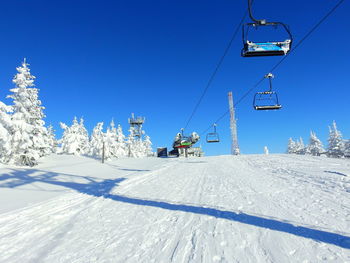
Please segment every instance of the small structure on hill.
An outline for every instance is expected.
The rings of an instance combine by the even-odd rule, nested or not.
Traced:
[[[204,155],[204,153],[201,147],[192,147],[187,149],[187,155],[190,156],[199,157],[203,157]],[[183,156],[186,157],[186,153],[184,148],[180,148],[179,150],[178,148],[179,156]]]
[[[136,117],[135,118],[134,113],[132,113],[132,117],[128,119],[128,121],[130,125],[134,130],[134,133],[135,137],[141,138],[142,134],[142,126],[145,121],[145,118],[140,116]]]
[[[166,157],[168,156],[167,147],[158,147],[157,150],[157,157]]]

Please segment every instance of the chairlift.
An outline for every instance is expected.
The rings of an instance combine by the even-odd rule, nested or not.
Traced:
[[[217,132],[216,131],[216,124],[212,125],[214,126],[214,132],[208,133],[206,137],[207,144],[208,143],[215,143],[220,142],[219,136]]]
[[[178,133],[173,144],[173,148],[188,148],[192,146],[192,142],[189,136],[185,136],[183,131],[185,130],[182,127],[181,132],[182,133]]]
[[[267,56],[279,56],[286,55],[291,49],[293,38],[288,26],[281,22],[268,22],[264,19],[260,20],[254,18],[252,14],[251,5],[252,0],[248,0],[248,7],[250,19],[254,21],[251,23],[247,23],[242,26],[242,30],[243,48],[240,56],[246,57]],[[277,41],[257,42],[249,40],[248,35],[249,29],[253,28],[258,30],[260,26],[267,27],[273,27],[275,28],[282,27],[289,37],[283,41]]]
[[[255,110],[277,110],[282,108],[281,104],[279,104],[278,96],[276,92],[272,90],[272,78],[274,77],[272,73],[270,73],[264,76],[269,79],[269,90],[267,91],[261,92],[257,92],[254,97],[253,106]]]

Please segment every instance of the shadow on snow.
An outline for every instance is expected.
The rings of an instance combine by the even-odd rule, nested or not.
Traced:
[[[332,171],[325,170],[324,172],[327,173],[335,174],[343,176],[348,176],[345,174],[340,172]]]
[[[126,178],[109,179],[98,181],[98,178],[87,176],[81,176],[69,174],[48,172],[34,169],[25,169],[21,170],[13,170],[8,174],[0,175],[0,181],[7,181],[0,184],[0,188],[15,188],[20,186],[38,182],[62,186],[91,196],[102,197],[116,201],[136,205],[154,207],[168,210],[185,212],[205,215],[237,222],[249,225],[291,234],[302,237],[338,246],[343,248],[350,249],[350,237],[339,234],[323,231],[301,226],[297,226],[290,223],[243,213],[238,213],[231,211],[227,211],[211,208],[181,204],[175,204],[162,201],[155,201],[110,194],[110,191]],[[71,180],[83,180],[87,183],[65,181],[61,181],[67,177]],[[39,175],[33,175],[37,173]]]

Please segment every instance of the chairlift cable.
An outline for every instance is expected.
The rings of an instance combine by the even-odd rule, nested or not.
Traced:
[[[205,95],[213,81],[222,64],[232,45],[232,44],[238,33],[248,13],[248,11],[246,11],[240,22],[236,28],[228,44],[215,69],[210,77],[204,90],[200,97],[184,127],[187,128],[189,124],[196,112]]]
[[[290,53],[286,54],[286,56],[282,57],[279,62],[278,62],[273,66],[269,72],[271,73],[279,67],[285,59],[307,39],[324,21],[346,0],[340,0],[325,16],[321,18],[319,22],[306,33],[304,37],[298,42],[290,52]],[[256,84],[240,97],[240,99],[233,105],[236,106],[244,99],[256,88],[262,83],[265,78],[266,77],[262,77]],[[217,123],[222,120],[225,116],[229,114],[229,110],[228,110],[218,118],[215,122],[216,123]],[[213,126],[210,126],[204,131],[199,135],[201,135],[206,133]]]
[[[285,59],[301,45],[316,29],[332,14],[345,0],[340,0],[322,19],[312,28],[308,32],[294,47],[287,55],[282,58],[281,59],[269,72],[271,72],[271,73],[279,67]]]

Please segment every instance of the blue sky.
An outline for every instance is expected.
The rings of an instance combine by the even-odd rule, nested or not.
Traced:
[[[13,86],[11,81],[17,67],[25,56],[36,78],[36,87],[40,89],[40,97],[45,107],[46,122],[53,125],[59,138],[62,133],[58,122],[71,123],[74,116],[83,116],[89,132],[99,120],[107,124],[113,119],[127,130],[127,120],[132,112],[147,118],[143,129],[149,134],[155,146],[170,146],[175,135],[186,123],[191,113],[246,9],[246,1],[188,1],[183,0],[173,1],[65,1],[14,0],[1,3],[0,16],[0,100],[8,104],[12,102],[5,98]],[[253,93],[268,87],[266,81],[235,108],[238,121],[238,138],[242,153],[262,153],[265,145],[274,153],[284,152],[289,137],[297,138],[301,135],[307,143],[310,130],[314,130],[321,140],[326,143],[329,126],[334,119],[346,139],[350,137],[349,107],[350,89],[349,71],[350,67],[350,57],[346,43],[350,42],[349,19],[350,3],[346,0],[294,53],[289,56],[275,72],[274,88],[278,92],[283,109],[279,111],[257,112],[252,109]],[[231,90],[236,101],[262,77],[281,58],[277,57],[245,58],[240,57],[242,42],[239,34],[235,40],[218,73],[187,129],[188,133],[195,131],[201,134],[205,130],[228,109],[227,94]],[[276,0],[254,0],[255,17],[288,23],[297,43],[338,1],[333,0],[311,1],[297,0],[283,4]],[[203,139],[200,143],[208,155],[226,154],[230,152],[229,115],[217,124],[222,143],[209,145]]]

